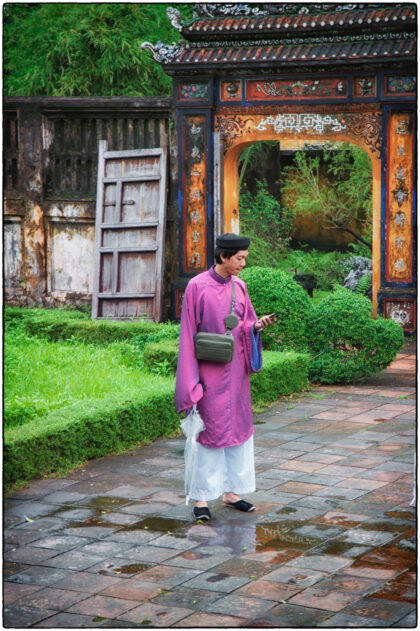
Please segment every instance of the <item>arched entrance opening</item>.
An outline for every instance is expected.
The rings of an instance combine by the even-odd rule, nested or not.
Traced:
[[[374,317],[376,316],[378,304],[378,293],[380,285],[381,261],[380,235],[381,225],[381,166],[380,153],[375,146],[374,139],[370,138],[367,145],[365,139],[356,139],[353,134],[338,132],[329,128],[338,126],[335,119],[331,125],[332,117],[327,117],[325,128],[328,133],[323,134],[303,132],[298,134],[287,131],[279,132],[275,130],[275,120],[273,116],[269,117],[258,116],[250,117],[245,115],[236,117],[235,132],[228,135],[225,131],[225,144],[226,150],[223,160],[223,215],[220,219],[220,224],[226,232],[239,232],[239,197],[238,174],[238,160],[244,149],[253,143],[268,140],[275,140],[285,149],[297,150],[306,144],[322,141],[344,142],[356,144],[366,151],[371,161],[372,169],[372,304]],[[227,119],[220,117],[217,122],[218,128],[222,130],[233,126]],[[320,117],[318,121],[320,130],[324,118]]]

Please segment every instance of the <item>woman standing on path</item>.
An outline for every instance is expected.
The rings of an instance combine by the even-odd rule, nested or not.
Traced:
[[[254,511],[254,506],[239,496],[255,491],[253,427],[249,373],[260,371],[262,365],[260,331],[271,323],[270,316],[265,316],[258,320],[246,290],[246,284],[236,277],[245,266],[250,239],[233,234],[224,234],[216,238],[215,265],[206,272],[199,274],[188,282],[183,301],[175,397],[177,412],[188,411],[196,404],[205,426],[198,438],[196,465],[193,485],[189,495],[197,501],[193,511],[194,519],[207,520],[211,519],[208,502],[221,496],[225,505],[246,512]],[[231,362],[198,361],[195,356],[194,338],[198,331],[226,334],[225,318],[231,311],[233,282],[235,291],[234,314],[239,322],[232,331],[234,339],[234,354]]]

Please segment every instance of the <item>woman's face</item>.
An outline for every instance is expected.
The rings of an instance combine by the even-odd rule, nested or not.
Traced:
[[[248,255],[248,250],[241,250],[229,258],[226,258],[221,255],[222,263],[223,270],[229,275],[237,276],[246,265],[246,259]]]

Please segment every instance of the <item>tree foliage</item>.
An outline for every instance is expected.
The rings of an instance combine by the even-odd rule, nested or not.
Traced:
[[[253,243],[247,261],[248,265],[267,265],[276,267],[284,249],[290,242],[294,218],[294,214],[288,209],[282,210],[279,201],[269,193],[267,181],[256,180],[256,192],[254,196],[250,191],[242,189],[239,200],[240,220],[240,233],[249,237]]]
[[[144,41],[171,43],[179,39],[179,32],[172,27],[166,13],[167,4],[132,3],[44,3],[8,3],[4,9],[4,90],[6,95],[87,96],[148,96],[171,94],[172,82],[147,50],[142,50],[141,45]],[[183,16],[188,17],[192,7],[188,5],[170,5],[181,10]]]
[[[321,156],[310,156],[306,150],[296,152],[293,166],[285,168],[285,182],[282,188],[282,193],[296,213],[311,213],[325,218],[330,228],[340,229],[350,233],[360,242],[371,248],[372,188],[372,169],[369,157],[364,150],[355,145],[344,143],[339,146],[328,147]]]

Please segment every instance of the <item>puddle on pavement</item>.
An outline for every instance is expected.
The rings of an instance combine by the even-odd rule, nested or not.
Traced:
[[[326,519],[322,516],[313,520],[314,522],[323,523],[327,525],[338,526],[348,528],[352,528],[358,526],[360,522],[358,521],[353,521],[349,519],[344,515],[334,516]]]
[[[129,564],[131,565],[127,565],[116,568],[115,572],[120,572],[124,574],[130,574],[140,572],[150,568],[150,566],[149,565],[141,564]]]
[[[317,552],[322,555],[330,555],[347,557],[356,558],[368,552],[371,548],[364,546],[358,546],[357,544],[344,542],[335,542],[331,541],[326,543],[322,547],[317,548]],[[346,554],[353,549],[356,554]]]
[[[43,518],[48,518],[56,516],[64,512],[66,512],[78,510],[83,510],[83,507],[70,505],[66,505],[60,506],[60,507],[43,516]]]
[[[131,503],[131,500],[124,498],[103,496],[101,497],[96,497],[92,498],[87,502],[79,506],[83,506],[83,508],[89,508],[95,510],[106,510],[111,508],[116,507],[122,506]]]
[[[95,527],[108,528],[121,528],[121,524],[115,524],[108,521],[102,521],[101,517],[96,517],[83,521],[74,521],[70,522],[67,528],[91,528]]]
[[[225,580],[225,579],[230,577],[230,575],[223,573],[219,573],[221,574],[217,574],[206,579],[206,582],[213,583],[219,582]]]
[[[182,554],[183,558],[191,560],[199,560],[212,557],[211,556],[211,554],[201,553],[203,552],[191,551],[187,551]]]
[[[166,533],[190,526],[190,523],[185,521],[175,519],[159,517],[148,517],[131,525],[123,526],[121,529],[122,532],[137,530],[149,530],[155,532]]]
[[[151,568],[152,566],[144,564],[130,564],[119,567],[119,566],[110,565],[107,569],[98,571],[100,575],[109,576],[121,574],[134,574]]]
[[[94,527],[121,527],[121,524],[114,524],[110,522],[101,522],[101,513],[104,512],[110,513],[112,508],[131,503],[130,500],[117,497],[101,496],[92,498],[86,504],[72,505],[65,505],[61,506],[44,517],[52,517],[72,511],[93,511],[97,514],[95,516],[84,521],[75,519],[67,526],[73,528]]]
[[[291,514],[297,512],[297,509],[292,507],[285,506],[277,511],[276,510],[277,514]]]
[[[223,524],[214,524],[212,537],[194,536],[194,539],[210,548],[216,546],[229,547],[235,555],[258,553],[278,551],[282,559],[286,551],[290,551],[290,559],[296,557],[296,551],[308,549],[322,543],[322,539],[310,536],[302,535],[293,531],[302,526],[302,521],[292,520],[264,523],[245,526],[230,522]]]

